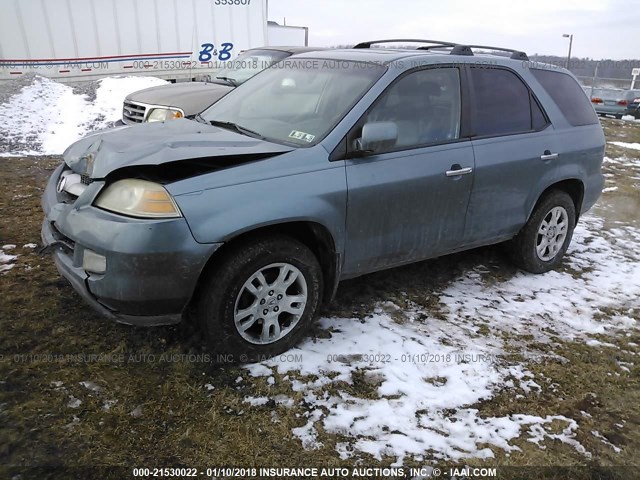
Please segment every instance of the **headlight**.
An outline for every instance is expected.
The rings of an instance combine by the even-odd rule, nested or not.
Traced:
[[[180,110],[165,108],[154,108],[150,113],[147,119],[147,122],[163,122],[169,120],[173,120],[185,117],[184,116],[183,112]]]
[[[162,185],[144,180],[130,179],[116,181],[107,187],[97,198],[94,205],[102,209],[134,217],[157,218],[174,218],[182,216],[174,200]]]

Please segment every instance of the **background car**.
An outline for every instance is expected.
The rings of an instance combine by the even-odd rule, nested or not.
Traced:
[[[591,97],[591,101],[596,111],[600,115],[612,115],[619,119],[626,114],[625,111],[629,105],[635,98],[640,97],[640,90],[627,90],[607,88],[594,88],[592,91],[590,88],[586,90],[587,95]]]
[[[262,47],[249,50],[243,53],[216,74],[214,78],[206,82],[188,82],[157,86],[135,92],[127,96],[124,101],[122,119],[123,124],[132,125],[148,122],[157,122],[187,117],[192,117],[217,101],[229,92],[264,69],[294,54],[322,49],[311,47]]]

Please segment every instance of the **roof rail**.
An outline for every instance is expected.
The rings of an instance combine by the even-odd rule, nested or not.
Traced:
[[[418,47],[417,50],[430,50],[434,49],[434,50],[442,48],[452,48],[451,52],[448,53],[452,55],[473,56],[473,52],[469,46],[460,44],[452,44],[450,45],[434,45]]]
[[[385,40],[378,40],[362,42],[357,44],[352,48],[359,49],[367,49],[371,47],[371,45],[385,43],[396,43],[400,42],[411,43],[429,43],[434,44],[440,46],[450,46],[452,47],[458,44],[450,42],[445,42],[436,40],[414,39],[387,39]]]
[[[427,50],[443,48],[452,48],[450,55],[459,55],[470,56],[474,55],[472,48],[486,49],[489,50],[502,51],[511,53],[510,59],[529,61],[529,58],[525,52],[507,48],[479,45],[474,45],[460,44],[449,42],[434,40],[412,39],[389,39],[387,40],[379,40],[362,42],[352,47],[358,49],[365,49],[370,48],[372,44],[405,42],[408,43],[429,43],[433,45],[417,47],[418,50]]]
[[[530,60],[525,52],[506,48],[489,46],[479,45],[466,45],[471,49],[475,48],[507,52],[513,54],[509,57],[512,59],[519,60]]]

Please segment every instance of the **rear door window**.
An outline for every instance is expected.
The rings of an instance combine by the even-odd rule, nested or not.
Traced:
[[[599,121],[594,109],[582,88],[573,77],[564,73],[546,70],[536,69],[531,69],[531,72],[557,105],[569,123],[574,126],[597,124]]]
[[[514,73],[506,69],[488,68],[471,68],[470,72],[472,83],[472,93],[475,106],[475,119],[474,132],[475,136],[495,136],[529,132],[542,129],[548,123],[542,110],[524,82]]]

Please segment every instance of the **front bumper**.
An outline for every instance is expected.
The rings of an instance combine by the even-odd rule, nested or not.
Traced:
[[[42,228],[42,240],[46,250],[51,251],[57,268],[87,303],[104,316],[127,324],[148,326],[178,323],[193,295],[200,275],[208,259],[222,244],[200,244],[195,241],[184,218],[161,220],[141,220],[110,213],[91,206],[102,185],[95,181],[74,201],[57,192],[56,184],[64,166],[54,172],[46,188],[42,201],[45,217]],[[85,271],[82,267],[85,248],[106,257],[106,273],[98,274]]]

